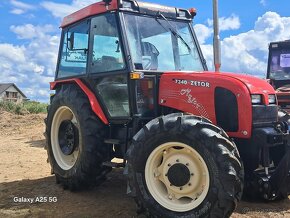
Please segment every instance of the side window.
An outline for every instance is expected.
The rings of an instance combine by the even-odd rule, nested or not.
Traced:
[[[62,43],[62,47],[60,60],[58,72],[57,77],[59,78],[73,76],[81,75],[86,73],[87,63],[88,46],[89,22],[85,21],[73,27],[64,30]]]
[[[123,73],[122,74],[102,77],[99,77],[96,81],[97,85],[96,87],[107,109],[110,116],[113,117],[127,117],[130,115],[129,106],[128,88],[127,83],[127,74]]]
[[[93,42],[92,73],[104,72],[111,71],[121,70],[125,67],[123,55],[117,27],[115,14],[105,14],[92,19],[93,37]]]

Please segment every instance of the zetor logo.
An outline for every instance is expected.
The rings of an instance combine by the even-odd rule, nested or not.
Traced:
[[[189,85],[199,87],[204,87],[208,88],[210,87],[210,83],[205,81],[198,81],[192,80],[176,79],[172,79],[174,80],[176,84]]]

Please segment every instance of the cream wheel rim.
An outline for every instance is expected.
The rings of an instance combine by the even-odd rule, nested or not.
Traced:
[[[51,131],[51,145],[54,158],[58,165],[60,167],[64,170],[68,170],[72,168],[75,164],[77,160],[79,153],[79,146],[76,148],[74,150],[71,154],[67,155],[64,154],[61,149],[59,141],[59,130],[62,123],[63,122],[67,120],[72,121],[73,125],[78,126],[78,123],[76,118],[74,114],[70,108],[66,106],[60,106],[62,107],[58,108],[54,115],[52,122]],[[81,143],[81,139],[79,136],[79,144]]]
[[[208,168],[204,160],[198,152],[188,145],[178,142],[168,142],[161,145],[154,149],[147,159],[145,169],[145,179],[147,187],[150,193],[157,202],[165,208],[172,211],[181,212],[189,211],[199,206],[205,199],[209,189],[210,179]],[[180,179],[176,177],[182,175]]]

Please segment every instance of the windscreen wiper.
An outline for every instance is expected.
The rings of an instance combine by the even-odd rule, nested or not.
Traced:
[[[166,31],[167,29],[158,19],[159,16],[164,20],[167,22],[170,27],[168,29],[175,37],[180,39],[182,42],[187,48],[190,53],[191,51],[191,49],[189,45],[179,33],[177,29],[176,31],[175,28],[173,26],[163,14],[159,11],[156,15],[155,19]]]

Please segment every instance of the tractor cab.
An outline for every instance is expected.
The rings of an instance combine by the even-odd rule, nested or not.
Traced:
[[[269,46],[268,68],[267,71],[267,78],[270,79],[270,82],[276,90],[277,92],[278,103],[283,107],[289,107],[290,105],[290,40],[286,40],[288,41],[275,42],[271,42]]]
[[[98,2],[64,18],[62,25],[62,36],[59,59],[56,76],[56,81],[78,77],[83,79],[95,92],[109,122],[127,123],[131,116],[147,117],[149,120],[157,116],[157,84],[160,73],[174,71],[203,71],[207,69],[206,65],[199,48],[191,23],[195,14],[195,10],[190,11],[182,9],[162,6],[154,4],[131,1],[120,1],[114,0],[110,2]]]

